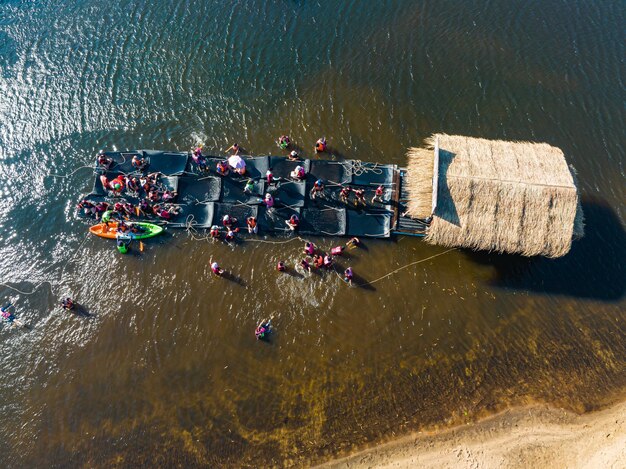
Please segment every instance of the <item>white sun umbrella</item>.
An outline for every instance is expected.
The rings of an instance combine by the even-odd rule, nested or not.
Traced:
[[[232,168],[236,170],[245,168],[246,165],[244,160],[238,155],[233,155],[228,158],[228,163]]]

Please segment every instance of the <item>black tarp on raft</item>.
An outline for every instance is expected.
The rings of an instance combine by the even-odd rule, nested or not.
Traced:
[[[389,237],[392,229],[393,210],[395,166],[349,160],[339,161],[314,160],[293,161],[277,156],[255,158],[244,156],[247,171],[244,176],[231,172],[226,178],[217,174],[215,168],[216,162],[226,160],[228,156],[221,157],[207,156],[208,171],[200,172],[187,153],[146,150],[106,153],[115,162],[107,172],[98,167],[92,192],[87,198],[96,201],[127,201],[135,205],[144,194],[125,192],[118,198],[101,186],[100,174],[112,179],[121,174],[143,175],[154,172],[160,172],[158,187],[179,192],[174,202],[180,212],[167,221],[168,226],[176,228],[191,226],[197,229],[208,228],[213,224],[222,225],[222,217],[227,214],[238,219],[237,226],[246,232],[246,217],[257,216],[260,232],[289,232],[285,221],[293,214],[297,214],[301,220],[299,232],[309,235]],[[355,206],[352,193],[347,204],[340,200],[339,193],[342,185],[365,190],[366,206]],[[326,187],[324,195],[313,200],[310,196],[311,187],[316,179],[322,179]],[[140,173],[130,164],[134,154],[148,159],[149,165]],[[291,173],[300,164],[308,172],[304,182],[291,179]],[[371,202],[377,185],[385,186],[384,202]],[[268,210],[261,201],[268,191],[276,200],[274,208]],[[264,176],[270,167],[276,180],[268,186]],[[249,178],[254,180],[254,191],[245,194],[244,187]],[[156,218],[148,214],[142,219],[155,222]],[[83,213],[79,213],[79,217],[88,217]]]

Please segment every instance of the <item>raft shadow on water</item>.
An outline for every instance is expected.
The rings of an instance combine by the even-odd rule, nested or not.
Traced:
[[[573,242],[571,251],[562,258],[552,259],[541,257],[528,258],[514,255],[464,251],[464,254],[477,263],[492,265],[497,271],[490,283],[496,287],[527,290],[539,293],[563,295],[579,298],[587,298],[610,302],[619,302],[626,292],[626,233],[615,211],[602,199],[583,199],[582,205],[585,216],[585,234],[583,238]]]

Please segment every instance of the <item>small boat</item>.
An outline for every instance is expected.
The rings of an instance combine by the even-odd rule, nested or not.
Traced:
[[[164,231],[163,227],[155,224],[144,222],[130,222],[126,224],[131,228],[134,226],[139,227],[139,232],[135,233],[131,231],[127,233],[132,239],[144,239],[153,237],[159,235]],[[109,222],[108,224],[102,223],[92,226],[88,229],[91,233],[97,236],[109,239],[116,239],[118,222]]]

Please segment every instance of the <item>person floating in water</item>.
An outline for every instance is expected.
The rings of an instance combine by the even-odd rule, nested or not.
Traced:
[[[61,305],[64,310],[71,311],[75,308],[75,304],[73,300],[71,298],[67,297],[68,298],[63,299],[61,303]]]
[[[320,268],[324,266],[324,257],[321,255],[314,255],[313,258],[313,264],[315,268]]]
[[[327,147],[327,145],[325,137],[320,137],[322,138],[318,139],[315,145],[315,153],[321,153],[326,151]]]
[[[277,271],[281,272],[285,272],[286,270],[286,266],[284,262],[282,261],[278,261],[277,266]]]
[[[300,261],[300,265],[302,268],[302,269],[311,273],[311,268],[310,264],[306,258]]]
[[[340,256],[343,252],[345,249],[345,247],[343,246],[336,246],[331,249],[331,255],[334,256]]]
[[[372,205],[376,202],[383,203],[384,187],[380,184],[376,189],[373,197],[371,201]]]
[[[346,246],[351,249],[355,248],[360,246],[361,243],[359,238],[355,237],[352,237],[346,244]]]
[[[221,268],[217,262],[213,262],[209,261],[211,262],[210,266],[213,273],[214,274],[218,276],[219,276],[223,275],[225,271]]]
[[[231,154],[236,155],[238,155],[240,150],[238,143],[234,143],[234,144],[229,147],[229,148],[225,150],[225,153],[227,153],[231,151],[234,152]]]
[[[323,257],[323,263],[324,267],[328,268],[332,267],[333,263],[332,256],[331,256],[327,254]]]
[[[288,156],[288,159],[291,161],[299,161],[299,156],[296,150],[292,150]]]
[[[348,267],[344,272],[344,281],[347,283],[351,286],[352,286],[353,274],[352,268],[350,267]]]
[[[310,195],[311,199],[316,199],[318,196],[323,197],[324,195],[324,183],[322,179],[317,179],[319,180],[316,180],[310,192]]]
[[[11,323],[15,320],[15,316],[9,311],[9,309],[14,306],[10,303],[5,306],[1,307],[0,308],[0,314],[3,320],[4,320],[9,323]]]
[[[248,231],[251,234],[257,234],[258,232],[258,225],[256,217],[252,216],[251,216],[246,219],[246,220]]]
[[[313,256],[315,253],[315,245],[311,242],[305,242],[304,251],[304,253],[310,256]]]
[[[291,215],[290,219],[285,221],[285,222],[291,231],[294,231],[298,229],[300,222],[298,217],[297,214],[292,214],[294,215]]]
[[[255,330],[255,335],[258,341],[259,340],[266,340],[268,335],[269,335],[271,328],[271,319],[269,320],[262,320],[258,325]]]
[[[218,225],[213,225],[210,230],[210,237],[213,239],[219,239],[220,237],[220,229]]]
[[[285,135],[283,135],[278,139],[278,143],[277,141],[279,147],[284,150],[288,148],[290,145],[291,144],[289,136]]]

